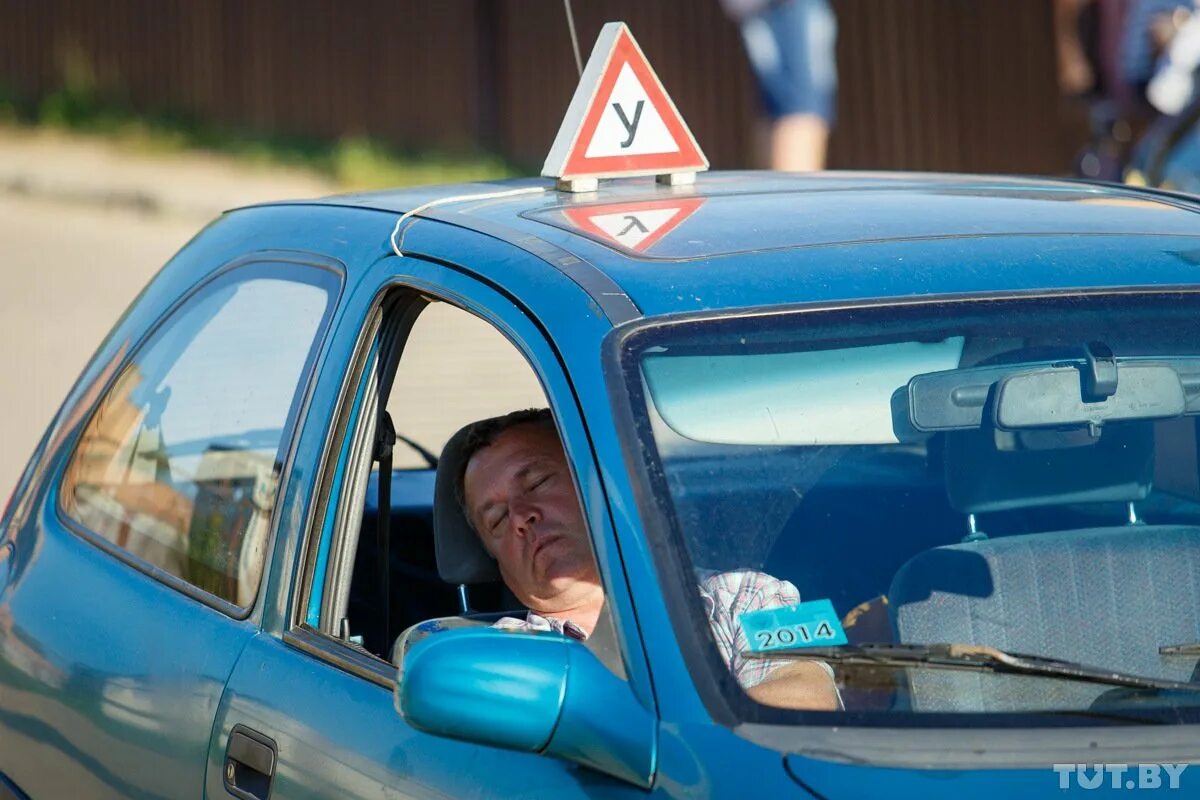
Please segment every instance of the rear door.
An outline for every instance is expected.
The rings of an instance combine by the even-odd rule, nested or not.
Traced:
[[[241,650],[257,630],[256,605],[293,433],[342,279],[337,266],[291,257],[230,264],[193,289],[137,340],[116,351],[85,401],[67,415],[77,424],[62,436],[10,537],[10,578],[0,591],[0,773],[32,797],[196,797],[201,792],[212,725],[224,684]]]

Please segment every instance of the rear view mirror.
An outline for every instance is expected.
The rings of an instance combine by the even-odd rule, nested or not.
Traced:
[[[1115,393],[1097,402],[1085,402],[1081,389],[1081,371],[1074,366],[1056,367],[1015,373],[1002,378],[996,387],[995,426],[1003,431],[1043,427],[1098,426],[1108,421],[1157,419],[1181,416],[1186,410],[1186,396],[1178,374],[1171,366],[1149,364],[1128,364],[1120,367]]]
[[[1190,359],[1176,363],[1113,361],[1100,393],[1085,363],[1048,362],[983,366],[922,374],[913,377],[893,399],[893,427],[899,438],[943,431],[977,429],[990,423],[1002,431],[1098,426],[1109,421],[1144,420],[1171,418],[1200,411],[1200,376]],[[1189,391],[1193,400],[1189,408]]]

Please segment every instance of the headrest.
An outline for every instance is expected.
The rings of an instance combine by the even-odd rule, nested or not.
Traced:
[[[1144,499],[1151,489],[1154,471],[1154,434],[1152,422],[1105,425],[1098,440],[1091,444],[1051,449],[997,449],[996,432],[988,426],[974,430],[949,432],[946,436],[945,478],[950,504],[963,513],[981,513],[1060,504],[1096,502],[1131,502]]]
[[[464,447],[468,434],[480,421],[464,426],[446,443],[439,460],[435,481],[433,520],[436,559],[439,573],[443,580],[454,585],[486,583],[501,580],[498,567],[494,559],[488,554],[463,512],[457,496],[456,481],[464,466],[465,456]]]

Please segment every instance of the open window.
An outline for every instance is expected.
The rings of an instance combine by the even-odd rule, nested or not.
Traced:
[[[357,409],[345,418],[338,468],[326,480],[332,485],[326,511],[326,528],[313,554],[313,590],[307,606],[307,623],[379,659],[389,660],[393,643],[401,632],[422,621],[462,615],[465,605],[478,614],[523,610],[499,580],[460,586],[442,579],[437,563],[433,521],[436,466],[446,442],[466,424],[520,409],[549,407],[549,401],[533,368],[514,344],[493,325],[457,306],[408,291],[389,299],[368,335],[371,345],[363,363],[354,401],[342,404]],[[388,448],[387,425],[395,426],[390,463],[378,457]]]

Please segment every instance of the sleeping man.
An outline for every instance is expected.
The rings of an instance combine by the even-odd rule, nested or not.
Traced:
[[[556,631],[585,641],[601,619],[605,598],[566,457],[548,409],[520,411],[476,424],[467,436],[463,464],[456,486],[464,514],[497,564],[504,582],[529,611],[524,619],[506,618],[497,623],[501,627]],[[764,704],[798,709],[835,710],[841,706],[830,668],[822,662],[752,659],[742,655],[748,646],[737,617],[750,611],[796,604],[800,598],[795,586],[759,572],[744,570],[701,575],[698,588],[704,601],[712,634],[726,664],[749,696]]]

